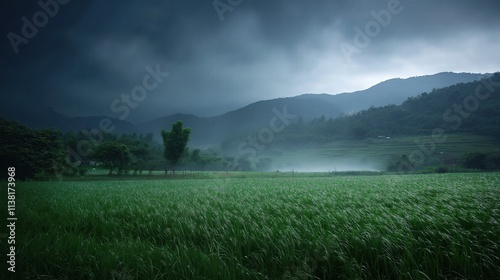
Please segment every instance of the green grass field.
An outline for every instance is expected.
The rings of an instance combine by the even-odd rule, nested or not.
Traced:
[[[500,273],[500,177],[498,173],[420,175],[342,176],[324,177],[283,175],[276,177],[225,178],[222,173],[211,179],[158,180],[140,181],[18,182],[16,199],[18,216],[17,239],[17,279],[24,279],[496,279]]]

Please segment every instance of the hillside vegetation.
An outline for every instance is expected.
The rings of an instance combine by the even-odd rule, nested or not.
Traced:
[[[254,158],[268,157],[273,159],[274,167],[278,169],[318,170],[317,165],[323,171],[351,168],[357,169],[400,171],[401,164],[406,166],[405,171],[413,171],[430,166],[444,172],[461,167],[476,169],[500,169],[500,74],[498,73],[488,78],[475,82],[458,84],[408,98],[403,104],[374,107],[353,114],[332,118],[321,117],[309,121],[299,118],[291,122],[283,130],[273,134],[270,141],[264,137],[265,128],[252,134],[253,140],[247,136],[234,136],[221,144],[222,150],[228,153],[240,153]]]
[[[410,97],[402,105],[390,105],[382,107],[374,107],[352,114],[333,119],[318,118],[309,122],[299,121],[289,127],[279,136],[283,139],[296,137],[300,135],[309,141],[328,141],[342,139],[358,140],[385,136],[431,135],[435,129],[441,129],[447,133],[473,133],[500,138],[500,73],[496,73],[493,77],[475,82],[463,83],[440,89],[436,89],[429,93],[423,93],[416,97]]]

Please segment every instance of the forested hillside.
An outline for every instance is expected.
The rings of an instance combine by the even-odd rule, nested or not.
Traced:
[[[392,105],[381,107],[373,107],[351,115],[347,115],[334,119],[321,118],[306,122],[300,120],[292,125],[288,126],[286,130],[278,136],[281,143],[314,142],[327,142],[337,140],[360,140],[369,138],[416,135],[430,135],[436,129],[442,129],[448,133],[471,133],[497,137],[500,139],[500,73],[496,73],[493,77],[476,82],[462,83],[409,98],[400,106]]]

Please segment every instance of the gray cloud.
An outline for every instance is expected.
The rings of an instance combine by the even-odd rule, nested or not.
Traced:
[[[392,0],[380,1],[244,1],[225,15],[222,22],[210,1],[77,1],[73,0],[61,7],[59,13],[47,23],[28,44],[19,45],[19,53],[15,54],[7,37],[8,32],[20,33],[23,15],[29,18],[40,8],[34,2],[26,1],[19,5],[8,1],[2,6],[1,22],[2,30],[0,73],[2,80],[0,91],[4,107],[19,107],[27,102],[44,103],[67,115],[102,115],[119,116],[110,109],[111,102],[141,83],[146,72],[144,67],[158,65],[172,75],[147,95],[147,99],[131,112],[128,121],[139,121],[179,112],[207,115],[219,114],[257,100],[296,95],[308,92],[323,93],[337,93],[362,89],[389,78],[431,74],[443,71],[470,72],[491,72],[500,70],[500,38],[498,34],[500,2],[491,0],[478,2],[445,0],[437,1],[400,0],[401,13],[391,15],[391,20],[369,43],[347,61],[340,47],[341,43],[353,44],[357,26],[362,30],[374,19],[371,12],[385,10]]]

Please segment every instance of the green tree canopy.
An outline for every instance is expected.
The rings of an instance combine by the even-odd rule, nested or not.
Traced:
[[[162,130],[162,136],[165,150],[164,151],[164,156],[167,161],[171,166],[174,173],[175,173],[175,166],[179,161],[184,152],[188,142],[191,131],[191,128],[182,128],[184,122],[178,121],[172,125],[171,131]]]
[[[13,121],[7,121],[0,118],[0,164],[5,171],[9,167],[16,167],[16,176],[21,179],[34,178],[48,178],[57,175],[58,169],[56,167],[63,164],[66,153],[62,136],[59,131],[49,129],[33,130],[26,127]]]
[[[138,171],[140,175],[143,169],[147,168],[148,162],[152,159],[153,147],[153,138],[152,134],[147,135],[145,136],[139,135],[135,134],[129,135],[123,135],[116,141],[123,144],[124,144],[128,147],[130,151],[132,156],[131,163],[131,170],[133,170],[135,175]]]
[[[116,142],[107,142],[97,146],[94,150],[93,155],[93,159],[98,162],[103,164],[110,169],[109,174],[112,174],[113,169],[117,169],[119,174],[126,170],[132,158],[132,155],[129,148],[124,144]]]

